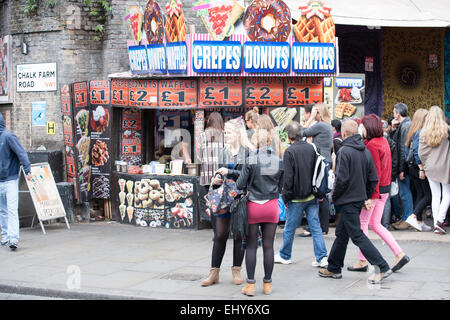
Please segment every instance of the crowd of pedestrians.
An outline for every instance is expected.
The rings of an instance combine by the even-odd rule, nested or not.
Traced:
[[[256,108],[247,112],[244,118],[231,119],[224,124],[220,114],[212,113],[208,118],[205,132],[200,135],[198,153],[201,164],[201,182],[206,195],[219,189],[221,194],[228,193],[220,186],[233,184],[237,194],[245,195],[248,200],[245,235],[229,231],[232,219],[231,204],[219,214],[210,214],[214,232],[210,275],[200,283],[205,287],[219,282],[220,267],[228,238],[233,237],[233,283],[242,285],[241,266],[245,256],[247,278],[241,293],[250,296],[255,295],[255,268],[257,247],[262,245],[264,273],[262,287],[265,294],[272,293],[272,275],[274,263],[291,264],[295,234],[305,215],[313,243],[313,267],[319,267],[319,276],[338,279],[342,277],[342,269],[349,239],[359,248],[359,260],[346,268],[350,271],[367,272],[369,263],[378,270],[367,279],[372,283],[378,283],[406,265],[411,260],[399,245],[390,231],[412,228],[422,232],[432,231],[436,234],[445,234],[450,202],[450,128],[441,108],[436,106],[417,110],[411,120],[408,113],[408,107],[402,102],[393,107],[393,117],[387,121],[374,114],[370,114],[361,119],[332,120],[326,104],[308,105],[304,107],[305,125],[292,120],[285,128],[290,145],[282,152],[279,134],[268,114],[260,114]],[[319,195],[313,187],[315,165],[319,158],[330,164],[335,181],[331,193]],[[381,238],[392,250],[395,260],[391,267],[367,236],[369,228]],[[286,220],[283,230],[283,241],[280,248],[274,250],[274,239],[279,220],[279,204],[286,207]],[[333,217],[336,227],[334,243],[328,252],[324,239]],[[424,214],[430,206],[434,223],[431,227],[424,222]]]

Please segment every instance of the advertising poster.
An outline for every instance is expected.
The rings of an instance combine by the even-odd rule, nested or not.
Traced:
[[[144,108],[149,107],[156,107],[158,104],[158,82],[155,80],[128,80],[128,94],[129,100],[128,105],[131,107],[140,107]]]
[[[334,78],[333,85],[334,105],[333,118],[341,120],[352,117],[357,117],[361,118],[365,116],[364,103],[365,74],[352,74],[340,74],[340,76]]]
[[[46,101],[33,101],[32,104],[32,126],[46,126]]]
[[[319,103],[323,102],[323,78],[319,77],[290,77],[285,79],[286,85],[285,92],[286,106],[303,106],[307,104],[314,103]]]
[[[73,96],[73,116],[74,114],[73,123],[74,130],[73,141],[74,145],[77,174],[76,176],[77,180],[78,193],[80,202],[87,202],[89,199],[91,168],[90,163],[90,155],[91,141],[89,129],[89,122],[90,116],[88,104],[88,84],[87,81],[73,83],[71,92]]]
[[[119,79],[114,79],[112,80],[111,81],[111,105],[113,106],[117,106],[128,107],[129,101],[128,85],[128,81],[127,80]]]
[[[142,142],[143,137],[142,130],[142,114],[141,110],[131,109],[127,108],[122,110],[121,127],[120,152],[120,160],[125,161],[130,165],[135,165],[140,166],[143,162],[143,146]]]
[[[198,98],[197,91],[197,79],[170,79],[164,80],[159,80],[158,82],[159,94],[158,105],[163,108],[170,108],[174,109],[187,108],[196,108],[198,103],[197,98]]]
[[[77,177],[77,171],[78,163],[76,160],[74,139],[73,112],[70,88],[69,85],[64,85],[61,89],[61,108],[63,128],[64,142],[65,147],[66,169],[66,181],[70,183],[74,183],[74,187],[75,199],[78,199],[78,190],[79,192]]]
[[[218,107],[239,107],[243,105],[242,84],[242,78],[236,77],[203,77],[199,79],[199,105],[201,108]]]
[[[285,102],[284,95],[284,83],[283,78],[278,77],[246,77],[245,80],[245,107],[262,107],[283,106]]]
[[[91,198],[98,199],[109,199],[110,195],[111,155],[111,119],[110,96],[110,83],[106,80],[95,80],[90,82],[89,89],[89,103],[90,107],[89,118],[89,122],[91,146],[90,152],[91,166]]]

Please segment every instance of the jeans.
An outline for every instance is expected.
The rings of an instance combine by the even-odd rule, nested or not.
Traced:
[[[316,260],[318,263],[322,258],[327,256],[327,250],[323,236],[318,214],[319,210],[319,206],[317,198],[306,202],[289,202],[288,205],[286,215],[286,221],[283,233],[283,244],[280,250],[280,256],[284,259],[288,260],[291,258],[293,242],[296,229],[299,225],[303,217],[303,212],[306,211],[306,216],[313,240],[313,247]]]
[[[413,184],[415,186],[416,198],[414,205],[414,210],[413,212],[416,216],[418,221],[422,221],[422,214],[426,207],[431,204],[431,192],[429,183],[427,178],[423,179],[423,180],[419,178],[419,172],[420,174],[419,167],[416,165],[409,167],[410,176]]]
[[[378,266],[382,273],[389,270],[389,266],[388,264],[373,244],[362,231],[360,223],[360,214],[363,206],[363,202],[357,202],[336,206],[337,213],[340,215],[336,228],[336,238],[334,242],[328,258],[328,271],[339,274],[344,265],[344,261],[349,239],[358,247],[371,265]]]
[[[399,196],[401,201],[402,213],[402,220],[405,221],[413,212],[413,201],[412,194],[410,188],[410,180],[409,175],[405,174],[404,175],[404,180],[398,179],[399,189]]]
[[[18,180],[19,179],[15,180],[0,182],[0,215],[1,237],[1,242],[8,242],[11,244],[17,244],[19,240],[19,228],[18,205]]]

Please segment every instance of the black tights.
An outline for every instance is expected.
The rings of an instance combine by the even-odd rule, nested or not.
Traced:
[[[249,281],[255,281],[256,256],[258,244],[257,239],[258,232],[258,228],[261,227],[262,236],[263,244],[263,252],[264,270],[265,274],[264,279],[265,281],[270,282],[274,265],[274,240],[277,224],[275,223],[262,223],[258,224],[249,224],[249,231],[247,239],[246,250],[246,261],[247,277]]]
[[[212,262],[211,266],[214,268],[220,268],[225,251],[227,242],[229,235],[230,218],[222,218],[214,217],[215,221],[215,232],[213,248],[212,253]],[[233,266],[241,266],[243,261],[245,251],[242,248],[242,237],[235,236],[234,242],[233,253]]]

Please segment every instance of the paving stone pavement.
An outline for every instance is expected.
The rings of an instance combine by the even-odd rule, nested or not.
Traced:
[[[0,292],[11,294],[26,294],[45,297],[55,297],[67,299],[154,299],[177,300],[245,300],[253,299],[288,300],[375,300],[382,299],[415,300],[450,300],[450,235],[438,235],[413,231],[394,231],[393,235],[411,259],[410,263],[379,285],[371,285],[366,282],[370,273],[353,273],[345,268],[358,260],[358,249],[350,242],[348,247],[342,280],[326,279],[318,277],[318,269],[311,266],[313,259],[312,238],[295,237],[291,265],[275,264],[273,274],[273,295],[263,295],[262,290],[263,264],[262,249],[258,249],[256,276],[256,295],[252,298],[241,294],[241,286],[233,285],[231,280],[232,240],[228,240],[227,247],[220,274],[220,282],[210,287],[200,287],[200,280],[209,273],[212,244],[212,230],[177,230],[144,228],[112,222],[87,222],[83,223],[72,223],[69,231],[64,224],[56,223],[46,226],[47,235],[43,234],[39,227],[21,229],[21,239],[17,251],[12,252],[6,247],[0,248]],[[371,230],[369,236],[392,267],[395,260],[392,251]],[[275,253],[282,245],[282,228],[278,228],[275,241]],[[334,227],[324,238],[329,252],[334,239]],[[242,274],[245,278],[245,260]]]

